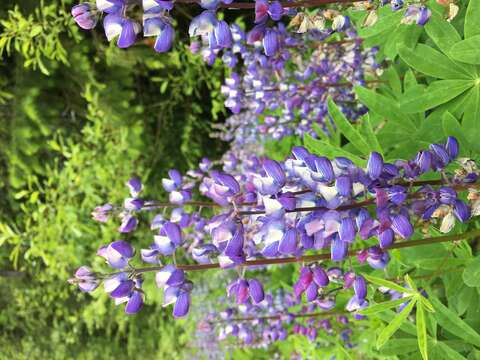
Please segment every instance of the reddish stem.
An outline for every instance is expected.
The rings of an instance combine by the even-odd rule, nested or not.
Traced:
[[[325,260],[329,260],[331,256],[330,252],[314,255],[309,255],[298,257],[293,257],[270,259],[262,258],[264,259],[249,260],[241,264],[236,265],[239,267],[247,267],[294,263],[311,262]],[[437,237],[426,238],[419,240],[411,240],[395,243],[384,250],[388,250],[427,245],[437,243],[462,240],[463,239],[480,236],[480,229],[463,234],[448,235]],[[177,268],[186,271],[201,271],[209,269],[216,269],[221,268],[219,263],[213,263],[210,264],[177,265]],[[157,266],[155,267],[147,267],[135,270],[137,273],[141,273],[161,270],[163,266]],[[347,255],[347,257],[355,257],[360,250],[350,250]]]

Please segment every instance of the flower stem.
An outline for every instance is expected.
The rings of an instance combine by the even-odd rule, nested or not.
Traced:
[[[281,2],[282,7],[287,8],[294,8],[305,7],[303,8],[316,7],[321,5],[330,4],[341,4],[345,3],[345,4],[364,1],[365,0],[302,0],[304,1],[286,2]],[[255,2],[233,2],[229,4],[220,4],[219,8],[234,9],[255,9]],[[199,3],[199,0],[176,0],[175,3]]]
[[[463,234],[449,235],[427,238],[416,240],[411,240],[395,243],[390,246],[386,250],[405,248],[432,244],[460,240],[480,236],[480,228]],[[312,262],[324,260],[329,260],[331,256],[330,252],[314,255],[309,255],[298,257],[293,257],[270,259],[265,258],[253,260],[249,260],[241,264],[236,265],[239,267],[249,267],[269,265],[307,262]],[[216,269],[221,268],[219,263],[213,263],[210,264],[177,265],[177,268],[186,271],[201,271],[211,269]],[[137,273],[142,273],[161,270],[164,267],[158,266],[141,268],[136,270]],[[360,250],[350,250],[347,255],[347,257],[355,257]]]

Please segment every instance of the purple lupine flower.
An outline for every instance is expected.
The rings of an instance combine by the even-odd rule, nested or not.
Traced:
[[[73,278],[72,278],[67,281],[71,284],[77,284],[81,291],[86,292],[90,292],[94,290],[99,286],[100,282],[97,278],[95,273],[90,270],[87,266],[81,266],[75,273]]]
[[[470,208],[466,205],[466,203],[460,200],[455,200],[454,210],[454,214],[460,222],[465,222],[470,218],[471,214]]]
[[[102,222],[107,222],[111,215],[113,211],[113,206],[110,204],[104,204],[104,205],[96,207],[92,212],[91,214],[93,218],[97,221]]]
[[[157,250],[163,255],[172,255],[176,248],[182,245],[182,233],[180,227],[176,224],[172,222],[166,222],[162,227],[158,235],[154,235],[154,240]]]
[[[190,298],[191,285],[188,282],[186,285],[178,286],[171,286],[167,287],[164,291],[164,300],[163,307],[167,306],[174,303],[173,314],[175,318],[184,317],[188,313],[191,299]]]
[[[97,251],[97,255],[103,257],[110,266],[116,269],[121,269],[125,268],[128,264],[129,260],[133,257],[135,252],[132,246],[128,243],[122,240],[121,240],[110,243],[108,246],[103,246]]]
[[[96,0],[96,6],[99,11],[104,12],[110,14],[118,14],[122,12],[122,11],[125,7],[127,3],[127,0]]]
[[[282,4],[278,1],[274,1],[269,5],[268,12],[269,16],[270,14],[271,19],[275,21],[279,21],[283,15],[284,14],[284,10]]]
[[[120,272],[104,280],[104,290],[113,298],[123,298],[129,295],[133,289],[135,285],[134,281],[129,278],[127,272]]]
[[[233,40],[231,31],[228,25],[225,21],[218,21],[215,27],[214,31],[215,37],[217,41],[217,45],[222,48],[230,48],[232,45]]]
[[[256,279],[247,280],[240,278],[229,285],[227,289],[227,293],[229,297],[233,296],[238,304],[245,304],[250,297],[254,303],[260,303],[264,298],[264,293],[262,284]]]
[[[339,236],[337,236],[332,240],[331,245],[331,259],[334,261],[341,261],[347,256],[348,248],[348,243],[341,240]]]
[[[118,37],[117,44],[118,48],[126,48],[134,44],[136,39],[137,34],[140,32],[140,25],[134,21],[113,13],[106,16],[103,23],[105,31],[106,36],[108,41],[112,41],[113,39]],[[134,195],[132,192],[132,196],[135,197],[139,194]],[[136,180],[135,178],[130,180]]]
[[[217,23],[217,18],[216,20],[215,12],[206,10],[192,20],[189,27],[189,35],[190,37],[207,35],[214,30]]]
[[[353,284],[355,294],[358,299],[365,299],[367,294],[367,285],[365,280],[363,276],[359,275],[356,275]]]
[[[275,55],[278,51],[280,46],[279,42],[279,38],[277,32],[273,29],[267,28],[265,32],[265,34],[263,38],[263,45],[264,51],[266,56],[270,57]]]
[[[93,29],[96,25],[98,20],[98,16],[96,12],[89,3],[83,3],[76,5],[72,8],[71,13],[74,19],[78,26],[85,30],[89,30]]]
[[[167,286],[178,286],[182,285],[185,281],[185,274],[183,270],[178,269],[173,265],[167,265],[156,273],[156,281],[157,287],[161,288]]]
[[[284,234],[282,240],[281,239],[278,247],[278,251],[282,254],[288,255],[289,254],[296,254],[298,250],[298,245],[299,235],[298,231],[294,228],[289,228]]]
[[[172,47],[175,36],[175,32],[173,28],[170,24],[166,23],[162,29],[160,31],[157,37],[156,41],[154,45],[154,50],[159,53],[168,52]]]
[[[209,10],[213,10],[217,9],[218,5],[220,4],[221,0],[200,0],[200,6],[204,9]]]
[[[146,13],[150,13],[157,14],[163,11],[168,11],[172,10],[174,5],[173,1],[165,0],[143,0],[143,12]]]
[[[404,1],[402,0],[391,0],[391,6],[392,10],[397,11],[401,9],[402,9],[403,5],[404,5]]]
[[[127,302],[124,309],[126,314],[131,315],[136,313],[142,309],[144,302],[144,295],[141,290],[142,282],[142,277],[137,277],[132,281],[132,285],[133,284],[130,291],[123,296],[115,296],[111,295],[118,290],[115,290],[109,294],[115,299],[115,304],[118,305]],[[129,284],[124,287],[126,289],[130,284]],[[123,293],[123,287],[121,292]]]
[[[255,24],[262,23],[266,20],[268,16],[269,4],[267,0],[256,0],[255,3]]]
[[[402,214],[392,215],[392,222],[391,227],[393,231],[403,238],[408,238],[412,236],[414,231],[413,227],[408,218],[408,217]]]
[[[377,179],[381,174],[383,169],[384,163],[382,156],[377,152],[372,152],[368,160],[367,165],[367,172],[371,179]]]
[[[459,144],[456,138],[451,136],[447,137],[446,148],[448,155],[449,155],[451,160],[455,159],[458,155],[459,151]]]
[[[122,222],[118,230],[121,233],[128,233],[133,231],[136,229],[138,222],[137,218],[133,216],[130,214],[125,214],[122,218]]]

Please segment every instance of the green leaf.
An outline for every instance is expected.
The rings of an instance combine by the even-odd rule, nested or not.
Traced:
[[[416,313],[417,336],[418,344],[421,353],[424,360],[428,360],[427,336],[426,327],[425,314],[422,302],[417,302]]]
[[[338,147],[331,145],[329,142],[315,139],[307,133],[304,137],[304,144],[307,149],[311,152],[317,155],[332,158],[340,156],[347,157],[353,161],[357,165],[362,167],[366,166],[366,160],[365,160],[350,152]]]
[[[480,34],[480,26],[479,28],[480,20],[480,2],[477,0],[470,0],[466,13],[465,17],[464,30],[464,35],[466,39],[473,37]]]
[[[400,113],[400,107],[394,100],[369,89],[359,86],[355,86],[354,90],[358,96],[360,101],[367,106],[369,110],[377,113],[395,122],[395,125],[409,132],[415,131],[416,127],[411,119]]]
[[[358,35],[363,38],[368,38],[377,35],[390,29],[397,26],[402,18],[402,14],[399,12],[390,12],[385,14],[387,15],[382,15],[374,26],[368,27],[363,28],[358,31]]]
[[[376,304],[370,305],[366,308],[363,309],[359,311],[360,314],[365,315],[370,315],[375,314],[400,305],[409,300],[413,295],[410,294],[400,299],[393,300]]]
[[[397,316],[397,313],[390,310],[386,310],[388,311],[376,313],[376,317],[377,317],[386,322],[389,323]],[[410,322],[405,322],[400,326],[400,330],[408,334],[412,335],[416,337],[416,327]]]
[[[472,37],[461,41],[452,46],[448,54],[455,60],[469,64],[480,64],[480,35],[476,35]]]
[[[469,262],[465,269],[464,269],[462,277],[465,284],[470,287],[479,287],[480,285],[480,256],[477,256]]]
[[[435,311],[432,304],[431,304],[429,300],[422,295],[419,295],[419,298],[421,302],[427,311],[432,313],[435,312]]]
[[[480,335],[473,329],[467,324],[451,310],[444,305],[436,298],[430,298],[431,301],[436,311],[435,310],[434,316],[437,320],[438,324],[453,335],[462,339],[471,344],[476,346],[480,346]]]
[[[405,339],[392,339],[383,346],[381,350],[382,355],[387,356],[395,356],[407,354],[418,350],[416,348],[417,344],[417,340],[415,339],[403,338]]]
[[[418,294],[417,287],[416,285],[408,274],[407,273],[404,277],[405,282],[406,282],[411,289],[416,293]]]
[[[478,140],[480,137],[480,86],[476,86],[470,90],[468,94],[468,99],[464,107],[464,115],[462,121],[462,128],[466,137],[469,141],[471,145],[476,151],[480,151],[480,144]]]
[[[444,342],[440,341],[434,343],[433,347],[436,355],[446,360],[467,360],[466,358],[455,350],[453,349]]]
[[[330,97],[328,100],[328,109],[330,114],[333,119],[335,124],[340,131],[359,152],[367,156],[370,152],[370,147],[369,145],[360,134],[352,125],[346,118],[342,112],[338,108]]]
[[[429,20],[425,26],[425,29],[428,35],[439,49],[446,54],[455,43],[461,41],[461,37],[453,26],[438,15],[434,13]]]
[[[366,140],[370,145],[370,147],[372,151],[376,151],[381,154],[383,155],[383,151],[376,134],[374,133],[369,114],[367,113],[362,119],[362,128],[363,132],[365,135]]]
[[[402,90],[402,87],[400,78],[395,68],[395,67],[392,66],[387,68],[384,72],[384,76],[385,76],[390,86],[395,94],[397,95],[401,94]]]
[[[430,47],[419,43],[414,49],[410,49],[404,46],[399,46],[399,53],[401,58],[410,66],[420,72],[429,76],[442,79],[471,79],[472,75],[470,74],[457,64],[444,55]]]
[[[376,347],[379,348],[388,341],[388,340],[398,329],[407,318],[412,310],[416,302],[413,298],[398,315],[383,329],[377,338]]]
[[[452,136],[456,137],[459,142],[461,151],[465,150],[469,150],[471,148],[470,144],[464,135],[464,133],[460,124],[454,116],[448,111],[446,111],[443,116],[443,120],[442,123],[445,136]]]
[[[392,290],[395,290],[401,293],[405,293],[414,295],[417,293],[416,292],[410,289],[405,288],[391,281],[365,274],[362,274],[368,282],[379,286],[383,286],[388,288]]]
[[[429,87],[422,92],[418,91],[417,87],[415,91],[409,91],[405,93],[400,102],[400,107],[403,112],[408,113],[413,113],[422,112],[447,102],[453,99],[467,90],[474,85],[473,81],[467,80],[439,80],[431,83]]]

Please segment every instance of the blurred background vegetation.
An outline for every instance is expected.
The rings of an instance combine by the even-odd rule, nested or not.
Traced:
[[[2,57],[0,68],[0,288],[0,353],[2,359],[83,359],[182,358],[190,327],[171,321],[170,309],[163,310],[156,298],[148,300],[147,309],[134,317],[126,317],[122,307],[115,307],[105,295],[98,292],[93,299],[69,286],[66,281],[77,267],[91,262],[98,247],[117,237],[115,228],[98,225],[89,218],[92,208],[107,201],[120,201],[126,194],[124,183],[131,175],[139,175],[146,183],[149,195],[160,197],[159,179],[172,167],[184,170],[196,165],[201,156],[217,156],[223,152],[225,145],[209,138],[211,123],[224,121],[223,102],[218,92],[223,76],[223,67],[208,68],[200,58],[192,56],[186,46],[178,42],[175,51],[160,55],[142,42],[125,52],[109,45],[101,32],[84,32],[75,26],[69,15],[72,2],[68,0],[2,0],[0,4],[0,53]],[[151,241],[150,234],[135,240],[145,245]]]

